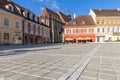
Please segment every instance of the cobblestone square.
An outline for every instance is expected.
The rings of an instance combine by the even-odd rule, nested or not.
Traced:
[[[62,45],[62,44],[47,46],[41,46],[33,47],[30,45],[32,47],[27,48],[28,47],[20,48],[19,50],[19,47],[14,49],[15,46],[10,46],[14,48],[13,49],[9,49],[9,48],[4,46],[0,46],[0,77],[11,80],[120,80],[120,44],[112,43],[100,43],[102,44],[96,43],[88,43],[84,44],[68,44]],[[22,46],[21,44],[20,47]]]

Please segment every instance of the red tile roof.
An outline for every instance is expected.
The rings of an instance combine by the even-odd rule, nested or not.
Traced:
[[[98,16],[120,16],[120,10],[118,9],[108,10],[110,9],[92,9],[94,13]]]
[[[68,21],[73,20],[66,15],[59,11],[57,13],[60,17],[63,23],[70,22]]]
[[[51,10],[45,7],[40,15],[41,18],[48,17],[49,18],[56,19],[60,20],[60,18],[58,14]]]
[[[45,7],[42,12],[40,16],[41,18],[45,18],[45,17],[54,19],[61,22],[65,23],[70,21],[71,19],[72,18],[68,18],[66,15],[59,11],[57,13]]]
[[[95,26],[95,24],[92,17],[89,15],[81,15],[83,16],[78,16],[67,24],[65,25],[66,27],[69,26]]]

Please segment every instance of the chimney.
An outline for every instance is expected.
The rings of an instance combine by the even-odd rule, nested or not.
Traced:
[[[76,18],[76,14],[74,12],[74,18]]]
[[[120,8],[117,8],[117,11],[120,11]]]
[[[100,11],[102,11],[101,7],[99,10]]]
[[[13,0],[6,0],[10,2]]]

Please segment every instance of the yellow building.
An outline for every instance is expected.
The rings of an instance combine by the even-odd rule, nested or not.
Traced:
[[[50,28],[48,26],[42,23],[40,17],[39,17],[29,10],[26,9],[13,2],[10,0],[0,0],[0,44],[35,44],[48,43],[50,39],[50,32],[49,34]]]
[[[119,41],[120,39],[120,34],[119,36],[120,30],[120,9],[109,10],[99,9],[91,9],[90,11],[90,15],[93,17],[94,21],[95,22],[97,26],[96,31],[96,42],[105,42],[108,41],[106,42],[111,41]],[[113,35],[116,34],[117,34],[117,36]]]
[[[15,9],[12,4],[11,4],[8,2],[4,3],[6,2],[4,0],[0,0],[0,44],[22,44],[22,20],[23,20],[21,16],[17,16],[19,15],[13,13]],[[3,1],[3,5],[2,3]]]

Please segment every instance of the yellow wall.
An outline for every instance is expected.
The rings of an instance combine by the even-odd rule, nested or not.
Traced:
[[[5,43],[14,44],[15,42],[13,38],[15,34],[18,34],[22,37],[22,18],[21,17],[11,13],[1,10],[0,13],[0,34],[1,32],[0,39],[0,43],[4,44]],[[5,26],[4,23],[4,18],[8,18],[9,20],[9,27]],[[4,40],[4,33],[9,33],[9,40]],[[16,22],[19,22],[19,29],[16,28],[15,25]],[[21,38],[21,42],[20,40],[19,43],[22,43],[22,39]]]
[[[110,26],[114,27],[115,25],[115,27],[120,26],[120,24],[118,24],[118,20],[120,20],[120,17],[98,17],[97,16],[96,21],[97,26]],[[106,21],[105,22],[105,24],[102,24],[102,20]],[[98,20],[100,20],[100,24],[97,24]],[[111,20],[111,24],[109,24],[109,20]],[[115,19],[116,23],[114,25],[114,21]]]

